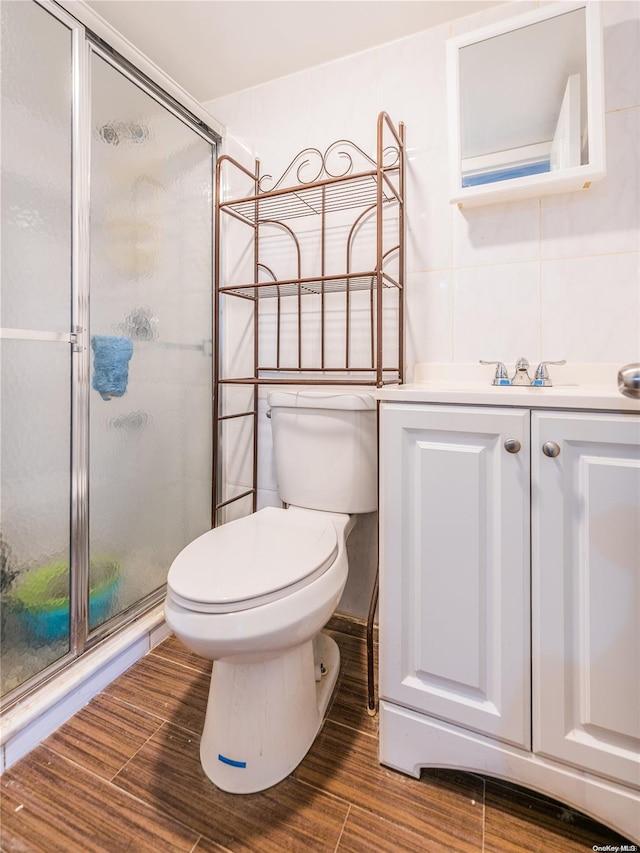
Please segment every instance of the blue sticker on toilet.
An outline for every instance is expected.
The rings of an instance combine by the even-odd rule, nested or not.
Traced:
[[[222,755],[223,754],[218,754],[218,760],[230,766],[240,768],[246,768],[247,765],[245,761],[240,761],[234,760]]]

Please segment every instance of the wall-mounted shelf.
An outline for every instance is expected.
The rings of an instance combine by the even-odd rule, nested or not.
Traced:
[[[467,207],[585,189],[605,175],[603,58],[600,10],[598,0],[582,0],[553,4],[449,40],[447,46],[451,203]]]
[[[277,181],[260,173],[260,160],[256,160],[253,172],[226,154],[217,161],[215,226],[217,248],[215,274],[214,436],[219,449],[221,426],[231,420],[253,419],[253,486],[230,495],[224,485],[218,448],[214,461],[216,524],[218,511],[251,495],[256,510],[258,386],[275,384],[380,386],[404,381],[404,216],[405,162],[404,125],[395,126],[385,112],[377,119],[375,156],[370,156],[352,141],[341,139],[323,151],[310,147],[298,153]],[[233,412],[232,387],[243,389],[253,386],[253,405]],[[246,369],[247,360],[228,355],[238,350],[253,353],[251,369]],[[233,328],[242,328],[243,340],[234,340]],[[233,316],[242,314],[244,320],[234,325]],[[238,270],[231,279],[222,270]]]

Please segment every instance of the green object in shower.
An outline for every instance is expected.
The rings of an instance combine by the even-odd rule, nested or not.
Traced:
[[[69,633],[69,565],[63,561],[38,568],[29,572],[16,585],[6,600],[10,608],[20,617],[29,635],[40,640],[54,640],[66,638]],[[118,561],[107,558],[96,558],[91,560],[89,606],[90,624],[99,624],[109,616],[115,594],[121,579],[121,570]]]

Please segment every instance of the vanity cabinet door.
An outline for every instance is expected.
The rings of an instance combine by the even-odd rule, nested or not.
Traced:
[[[530,748],[529,453],[529,414],[527,410],[386,403],[381,405],[381,460],[380,685],[380,697],[521,747]]]
[[[640,418],[630,414],[532,413],[532,547],[533,553],[534,751],[631,785],[640,786]]]

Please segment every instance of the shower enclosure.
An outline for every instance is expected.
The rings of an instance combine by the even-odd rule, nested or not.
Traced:
[[[1,454],[0,604],[3,705],[7,706],[162,599],[168,566],[184,545],[211,526],[212,369],[212,201],[216,135],[89,34],[76,20],[46,0],[2,4],[2,149]]]

